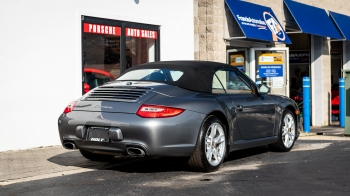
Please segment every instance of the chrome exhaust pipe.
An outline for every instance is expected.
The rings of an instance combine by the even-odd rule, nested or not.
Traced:
[[[77,149],[74,143],[70,142],[64,142],[63,145],[66,149],[72,150]]]
[[[145,151],[143,149],[134,147],[128,147],[127,150],[128,155],[137,156],[145,156]]]

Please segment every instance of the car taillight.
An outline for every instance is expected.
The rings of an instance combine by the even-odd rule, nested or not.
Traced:
[[[143,104],[138,110],[136,114],[141,117],[146,118],[163,118],[176,116],[180,114],[185,110],[183,109],[175,108],[163,106],[153,105],[149,105]]]
[[[90,86],[86,83],[84,83],[84,94],[90,91],[91,90]]]
[[[303,99],[303,97],[301,96],[296,95],[298,96],[294,96],[292,99],[296,101],[302,101]]]
[[[76,103],[77,102],[72,102],[64,109],[63,113],[66,114],[72,111]]]

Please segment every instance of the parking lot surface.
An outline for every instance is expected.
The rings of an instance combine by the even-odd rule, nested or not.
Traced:
[[[230,194],[239,195],[348,195],[350,188],[350,172],[348,168],[350,160],[350,138],[331,135],[314,135],[307,137],[300,137],[291,152],[283,153],[270,151],[266,146],[233,152],[228,157],[219,171],[212,173],[203,173],[193,172],[188,169],[184,159],[166,158],[140,158],[116,157],[113,161],[108,163],[94,162],[84,159],[78,151],[68,151],[59,146],[0,153],[0,195],[135,195],[226,195]]]

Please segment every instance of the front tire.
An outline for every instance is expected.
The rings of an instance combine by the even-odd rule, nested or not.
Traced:
[[[114,156],[112,155],[98,154],[92,153],[92,152],[80,149],[79,148],[80,153],[86,158],[92,161],[107,162],[113,160]]]
[[[296,133],[297,129],[296,127],[295,118],[293,114],[290,110],[286,110],[283,115],[282,118],[281,126],[280,130],[278,134],[278,140],[276,143],[269,145],[271,148],[277,150],[277,151],[286,152],[290,151],[294,145],[294,144],[296,137]]]
[[[222,164],[226,154],[226,132],[225,127],[221,121],[215,116],[208,116],[202,125],[199,136],[197,140],[197,144],[194,152],[188,161],[188,165],[194,170],[204,172],[212,172],[218,170],[221,165]]]

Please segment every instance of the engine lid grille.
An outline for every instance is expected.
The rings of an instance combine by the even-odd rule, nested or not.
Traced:
[[[151,88],[143,87],[136,87],[110,86],[101,86],[94,89],[85,96],[84,96],[82,100],[91,101],[118,101],[129,102],[133,102],[137,101],[151,90]]]

